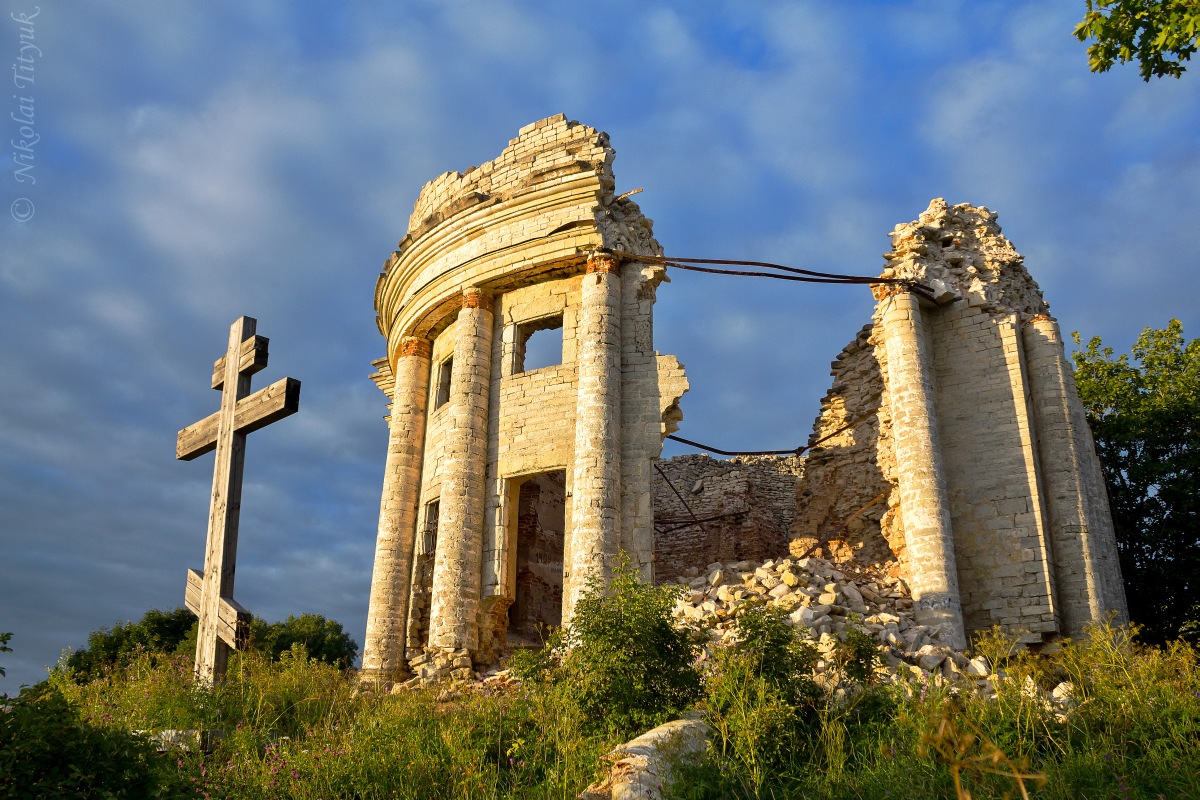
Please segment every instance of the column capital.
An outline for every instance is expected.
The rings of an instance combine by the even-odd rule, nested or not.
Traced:
[[[491,294],[478,287],[468,287],[463,289],[462,308],[481,308],[486,306],[491,300]]]
[[[1047,313],[1040,313],[1031,315],[1021,315],[1021,323],[1023,328],[1031,325],[1036,328],[1045,329],[1057,329],[1057,320]]]
[[[877,301],[889,300],[893,302],[919,304],[919,296],[909,284],[871,284],[871,290]]]
[[[431,358],[432,348],[432,343],[430,340],[418,337],[403,337],[400,341],[397,353],[397,357],[413,356],[426,359]]]
[[[604,248],[596,248],[589,252],[587,261],[586,274],[590,274],[600,272],[615,274],[619,273],[620,263],[618,259],[611,251]]]

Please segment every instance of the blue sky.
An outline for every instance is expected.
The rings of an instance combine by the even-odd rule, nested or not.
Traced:
[[[440,173],[489,161],[527,123],[559,112],[611,134],[619,192],[644,186],[637,199],[669,255],[766,260],[836,272],[877,274],[893,225],[915,219],[933,197],[990,207],[1026,261],[1062,324],[1125,350],[1142,328],[1179,317],[1189,337],[1200,335],[1196,243],[1200,205],[1200,73],[1145,85],[1132,66],[1093,76],[1072,31],[1083,2],[616,2],[196,3],[59,3],[6,0],[0,23],[0,55],[31,59],[35,82],[1,94],[6,141],[21,140],[22,98],[33,98],[32,184],[7,159],[0,215],[0,630],[15,632],[0,693],[39,680],[65,647],[83,645],[89,630],[182,603],[186,568],[202,566],[212,460],[174,461],[175,432],[217,408],[207,377],[234,318],[250,314],[271,342],[271,362],[256,388],[289,374],[303,382],[301,412],[250,437],[235,597],[267,620],[312,611],[338,619],[362,643],[385,444],[385,399],[366,377],[384,345],[373,324],[372,293],[378,270],[402,235],[420,186]],[[683,273],[658,291],[656,347],[682,359],[691,380],[681,435],[731,448],[787,448],[804,442],[827,384],[828,363],[869,317],[872,302],[864,287],[764,284]]]

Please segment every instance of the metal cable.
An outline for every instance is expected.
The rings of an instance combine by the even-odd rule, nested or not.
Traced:
[[[700,521],[685,499],[669,478],[657,463],[652,464],[655,469],[666,482],[683,505],[693,520],[693,524],[699,525]]]
[[[916,283],[910,279],[847,275],[814,271],[766,262],[739,260],[684,258],[640,255],[621,251],[613,251],[613,255],[626,260],[671,266],[681,269],[718,274],[774,278],[788,280],[821,283],[884,284],[912,285]],[[704,264],[760,267],[790,273],[785,275],[767,272],[716,269],[693,266],[697,264]]]
[[[757,451],[727,451],[670,434],[665,438],[695,447],[710,452],[722,455],[733,456],[790,455],[799,455],[844,432],[853,428],[878,413],[881,408],[877,407],[853,419],[848,423],[808,444],[793,449],[783,450]]]

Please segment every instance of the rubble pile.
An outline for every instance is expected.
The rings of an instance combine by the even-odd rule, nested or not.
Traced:
[[[926,684],[948,684],[959,689],[971,688],[993,699],[1001,682],[1015,680],[1000,670],[993,671],[986,658],[957,651],[941,640],[939,630],[916,623],[909,589],[902,580],[883,571],[866,569],[852,572],[825,559],[783,557],[762,562],[744,561],[711,564],[703,570],[692,568],[672,582],[683,588],[672,614],[681,623],[695,626],[710,633],[702,659],[708,661],[717,649],[736,640],[738,614],[758,604],[778,609],[799,636],[813,643],[821,656],[816,665],[818,682],[839,695],[844,692],[833,669],[834,652],[850,630],[864,631],[878,642],[881,656],[875,671],[879,680],[896,683],[902,691],[917,692]],[[465,653],[447,653],[435,667],[435,660],[418,657],[412,663],[416,675],[392,688],[395,693],[433,684],[444,686],[439,700],[454,700],[465,691],[513,691],[521,686],[520,678],[497,665],[484,672],[474,672]],[[1074,702],[1072,684],[1063,682],[1047,693],[1027,678],[1020,690],[1062,720]]]
[[[692,568],[673,582],[684,588],[673,612],[676,619],[711,631],[705,657],[711,656],[714,649],[737,639],[737,614],[755,604],[778,608],[798,635],[813,642],[823,657],[817,664],[818,673],[825,669],[834,650],[852,628],[865,631],[880,643],[881,657],[877,672],[881,679],[909,685],[926,681],[945,682],[964,687],[969,685],[994,698],[997,684],[1007,679],[1002,670],[994,673],[983,656],[973,658],[941,641],[938,630],[916,623],[911,598],[903,580],[880,571],[861,570],[851,576],[824,558],[778,558],[761,562],[713,563],[703,570]],[[1061,684],[1048,694],[1029,682],[1021,688],[1025,694],[1040,699],[1053,714],[1062,715],[1070,705],[1071,685]]]

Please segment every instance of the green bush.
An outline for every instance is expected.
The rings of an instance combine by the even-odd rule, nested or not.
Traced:
[[[813,645],[796,637],[793,628],[787,625],[785,613],[776,608],[756,605],[742,611],[737,618],[737,640],[728,650],[728,657],[745,658],[754,675],[759,676],[791,702],[803,699],[813,700],[818,696],[819,690],[812,678],[812,672],[820,654]]]
[[[838,667],[848,680],[854,684],[870,687],[875,681],[875,669],[880,661],[880,651],[878,643],[870,634],[858,627],[848,626],[835,650],[835,658]]]
[[[702,696],[701,677],[696,664],[700,641],[696,631],[673,625],[671,612],[678,595],[678,586],[652,586],[625,564],[617,568],[607,589],[598,579],[593,579],[575,606],[566,641],[568,648],[563,661],[563,675],[571,696],[593,728],[631,735],[668,720]]]
[[[87,647],[70,653],[63,662],[66,669],[80,681],[94,680],[115,668],[127,666],[141,653],[168,654],[175,652],[188,637],[196,622],[196,617],[183,606],[167,612],[151,608],[138,623],[130,622],[96,630],[89,634]]]
[[[784,614],[775,608],[756,605],[743,610],[736,620],[737,640],[717,650],[706,683],[706,696],[701,706],[707,720],[716,731],[711,774],[690,776],[695,788],[706,786],[718,795],[756,796],[785,769],[797,750],[803,746],[822,692],[812,676],[819,655],[813,644],[800,640],[786,623]]]
[[[309,657],[342,669],[348,669],[353,663],[358,651],[358,645],[343,629],[341,624],[317,614],[306,613],[297,617],[290,614],[284,622],[267,623],[257,618],[253,619],[251,629],[252,647],[277,661],[296,644],[302,644]]]
[[[19,798],[137,798],[184,796],[191,789],[168,763],[159,757],[146,739],[121,729],[94,726],[80,720],[77,713],[58,689],[47,682],[23,689],[8,711],[0,714],[0,796]]]
[[[89,634],[87,646],[66,656],[60,665],[75,681],[83,683],[101,678],[114,671],[128,667],[144,654],[149,655],[152,663],[164,655],[180,654],[194,656],[199,622],[185,606],[170,611],[150,610],[140,620],[98,629]],[[283,622],[268,623],[256,616],[251,619],[251,651],[265,653],[271,660],[277,661],[297,644],[303,645],[308,656],[343,670],[351,667],[359,647],[339,623],[316,614],[303,614],[297,617],[291,615]]]

